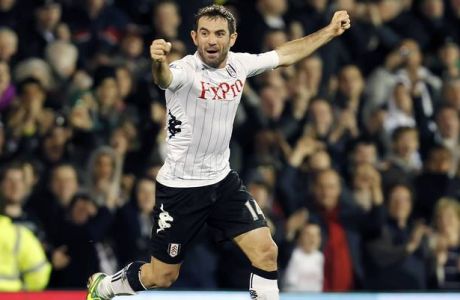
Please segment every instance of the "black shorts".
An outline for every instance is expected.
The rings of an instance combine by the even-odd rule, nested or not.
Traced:
[[[183,188],[167,187],[157,182],[156,191],[156,203],[154,209],[154,224],[151,237],[151,255],[163,262],[170,264],[182,263],[188,246],[206,223],[217,234],[219,239],[232,239],[241,234],[257,228],[268,226],[261,210],[254,199],[249,193],[236,172],[232,170],[223,180],[215,184],[201,187]]]

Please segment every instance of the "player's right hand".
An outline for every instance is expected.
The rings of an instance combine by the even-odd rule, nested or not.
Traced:
[[[171,43],[167,42],[163,39],[158,39],[153,41],[150,47],[150,51],[151,57],[154,62],[161,63],[166,62],[166,58],[167,54],[171,51]]]

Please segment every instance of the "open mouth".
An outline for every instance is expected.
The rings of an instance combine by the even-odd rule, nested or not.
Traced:
[[[206,54],[207,54],[211,56],[216,56],[218,54],[218,50],[216,49],[208,49],[206,50]]]

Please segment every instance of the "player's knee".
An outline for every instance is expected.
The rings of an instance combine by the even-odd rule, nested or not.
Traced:
[[[273,270],[277,268],[278,247],[277,246],[273,241],[260,245],[258,252],[256,256],[256,261],[251,262],[257,267],[266,270]]]

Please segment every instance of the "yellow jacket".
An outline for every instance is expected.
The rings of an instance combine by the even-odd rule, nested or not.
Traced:
[[[19,291],[23,290],[30,291],[35,291],[44,289],[48,283],[51,271],[51,266],[48,262],[41,244],[29,229],[13,224],[10,219],[4,216],[0,215],[0,291]]]

